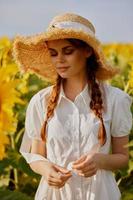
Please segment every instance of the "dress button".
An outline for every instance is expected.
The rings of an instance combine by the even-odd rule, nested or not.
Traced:
[[[78,134],[79,130],[78,131],[77,127],[73,127],[73,132]]]
[[[77,200],[81,200],[81,189],[79,188],[77,188],[76,193],[76,198]]]
[[[79,114],[78,109],[75,109],[75,114]]]

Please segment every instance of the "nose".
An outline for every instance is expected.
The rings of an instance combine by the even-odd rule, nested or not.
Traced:
[[[57,60],[58,63],[64,63],[65,61],[65,55],[64,57],[63,53],[58,53]]]

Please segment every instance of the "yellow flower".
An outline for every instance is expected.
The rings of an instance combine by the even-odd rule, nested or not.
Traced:
[[[24,104],[24,101],[20,99],[20,92],[19,92],[15,89],[18,84],[19,86],[20,80],[16,79],[10,80],[9,73],[10,70],[8,68],[4,67],[3,67],[1,68],[0,69],[0,130],[5,130],[9,131],[12,130],[13,126],[12,120],[13,121],[14,121],[14,117],[13,108],[15,104],[15,103]]]
[[[6,37],[2,37],[1,39],[0,37],[0,62],[1,60],[0,65],[2,66],[6,66],[6,63],[10,61],[8,60],[11,60],[11,57],[8,55],[11,53],[10,49],[11,51],[12,44],[10,40]]]
[[[7,144],[9,144],[8,134],[12,134],[15,133],[17,126],[17,114],[15,117],[14,112],[14,105],[17,103],[21,104],[25,104],[25,103],[21,98],[21,94],[23,94],[27,92],[28,91],[27,87],[27,83],[28,75],[23,76],[20,78],[19,70],[18,66],[14,63],[11,53],[11,49],[12,45],[10,40],[7,37],[0,39],[0,159],[4,159],[2,158],[5,157],[5,148]]]
[[[17,80],[8,80],[8,77],[7,79],[8,81],[3,80],[3,77],[0,81],[0,156],[1,154],[0,158],[4,158],[3,157],[5,154],[5,146],[8,142],[8,139],[6,135],[8,133],[15,133],[17,125],[17,117],[14,116],[14,113],[13,108],[15,104],[15,103],[24,104],[24,100],[23,102],[20,98],[20,94],[15,88],[19,83],[19,81]],[[2,72],[4,71],[0,69],[0,77],[2,77],[1,71]],[[5,69],[4,76],[6,73],[6,67]],[[7,71],[8,73],[8,70]]]
[[[5,145],[9,144],[9,141],[8,136],[0,132],[0,160],[1,160],[6,156],[5,151]]]
[[[132,90],[133,88],[133,61],[128,63],[131,67],[131,69],[129,75],[129,82],[128,80],[129,86]]]
[[[103,50],[106,57],[108,59],[113,62],[111,63],[114,64],[114,59],[116,60],[117,58],[117,65],[121,67],[121,68],[125,66],[126,66],[127,63],[133,59],[133,44],[124,44],[118,43],[120,44],[114,43],[110,44],[107,44],[103,45]]]
[[[4,36],[5,37],[1,37],[0,40],[0,49],[7,47],[11,48],[9,47],[11,47],[11,42],[8,37]]]

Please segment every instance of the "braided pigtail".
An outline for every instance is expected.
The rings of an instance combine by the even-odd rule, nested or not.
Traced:
[[[87,70],[89,70],[88,75],[89,75],[88,79],[89,77],[89,84],[91,88],[91,98],[90,107],[98,118],[99,118],[101,123],[100,124],[99,130],[98,133],[98,138],[101,146],[103,146],[105,144],[106,140],[106,132],[104,124],[102,115],[103,107],[102,95],[100,90],[99,85],[96,81],[95,75],[96,69],[93,69],[94,67],[90,69]]]
[[[44,142],[46,142],[46,129],[47,123],[50,117],[52,117],[54,113],[54,110],[57,104],[60,91],[60,87],[62,78],[58,75],[55,85],[54,85],[50,96],[48,102],[46,117],[46,118],[42,127],[41,132],[41,137]]]

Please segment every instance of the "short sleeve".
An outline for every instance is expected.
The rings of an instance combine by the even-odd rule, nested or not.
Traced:
[[[35,154],[31,153],[30,152],[32,141],[34,139],[42,141],[41,136],[41,129],[43,122],[44,117],[42,113],[44,113],[43,112],[40,105],[39,95],[37,94],[33,96],[29,103],[26,111],[25,124],[25,129],[20,148],[20,152],[27,162],[28,163],[30,163],[34,161],[41,160],[46,160],[46,158],[39,154]]]
[[[128,94],[121,90],[117,88],[114,95],[112,94],[113,103],[112,108],[112,114],[111,131],[111,135],[115,137],[120,137],[128,135],[130,133],[132,126],[132,116],[131,109],[132,99]]]

